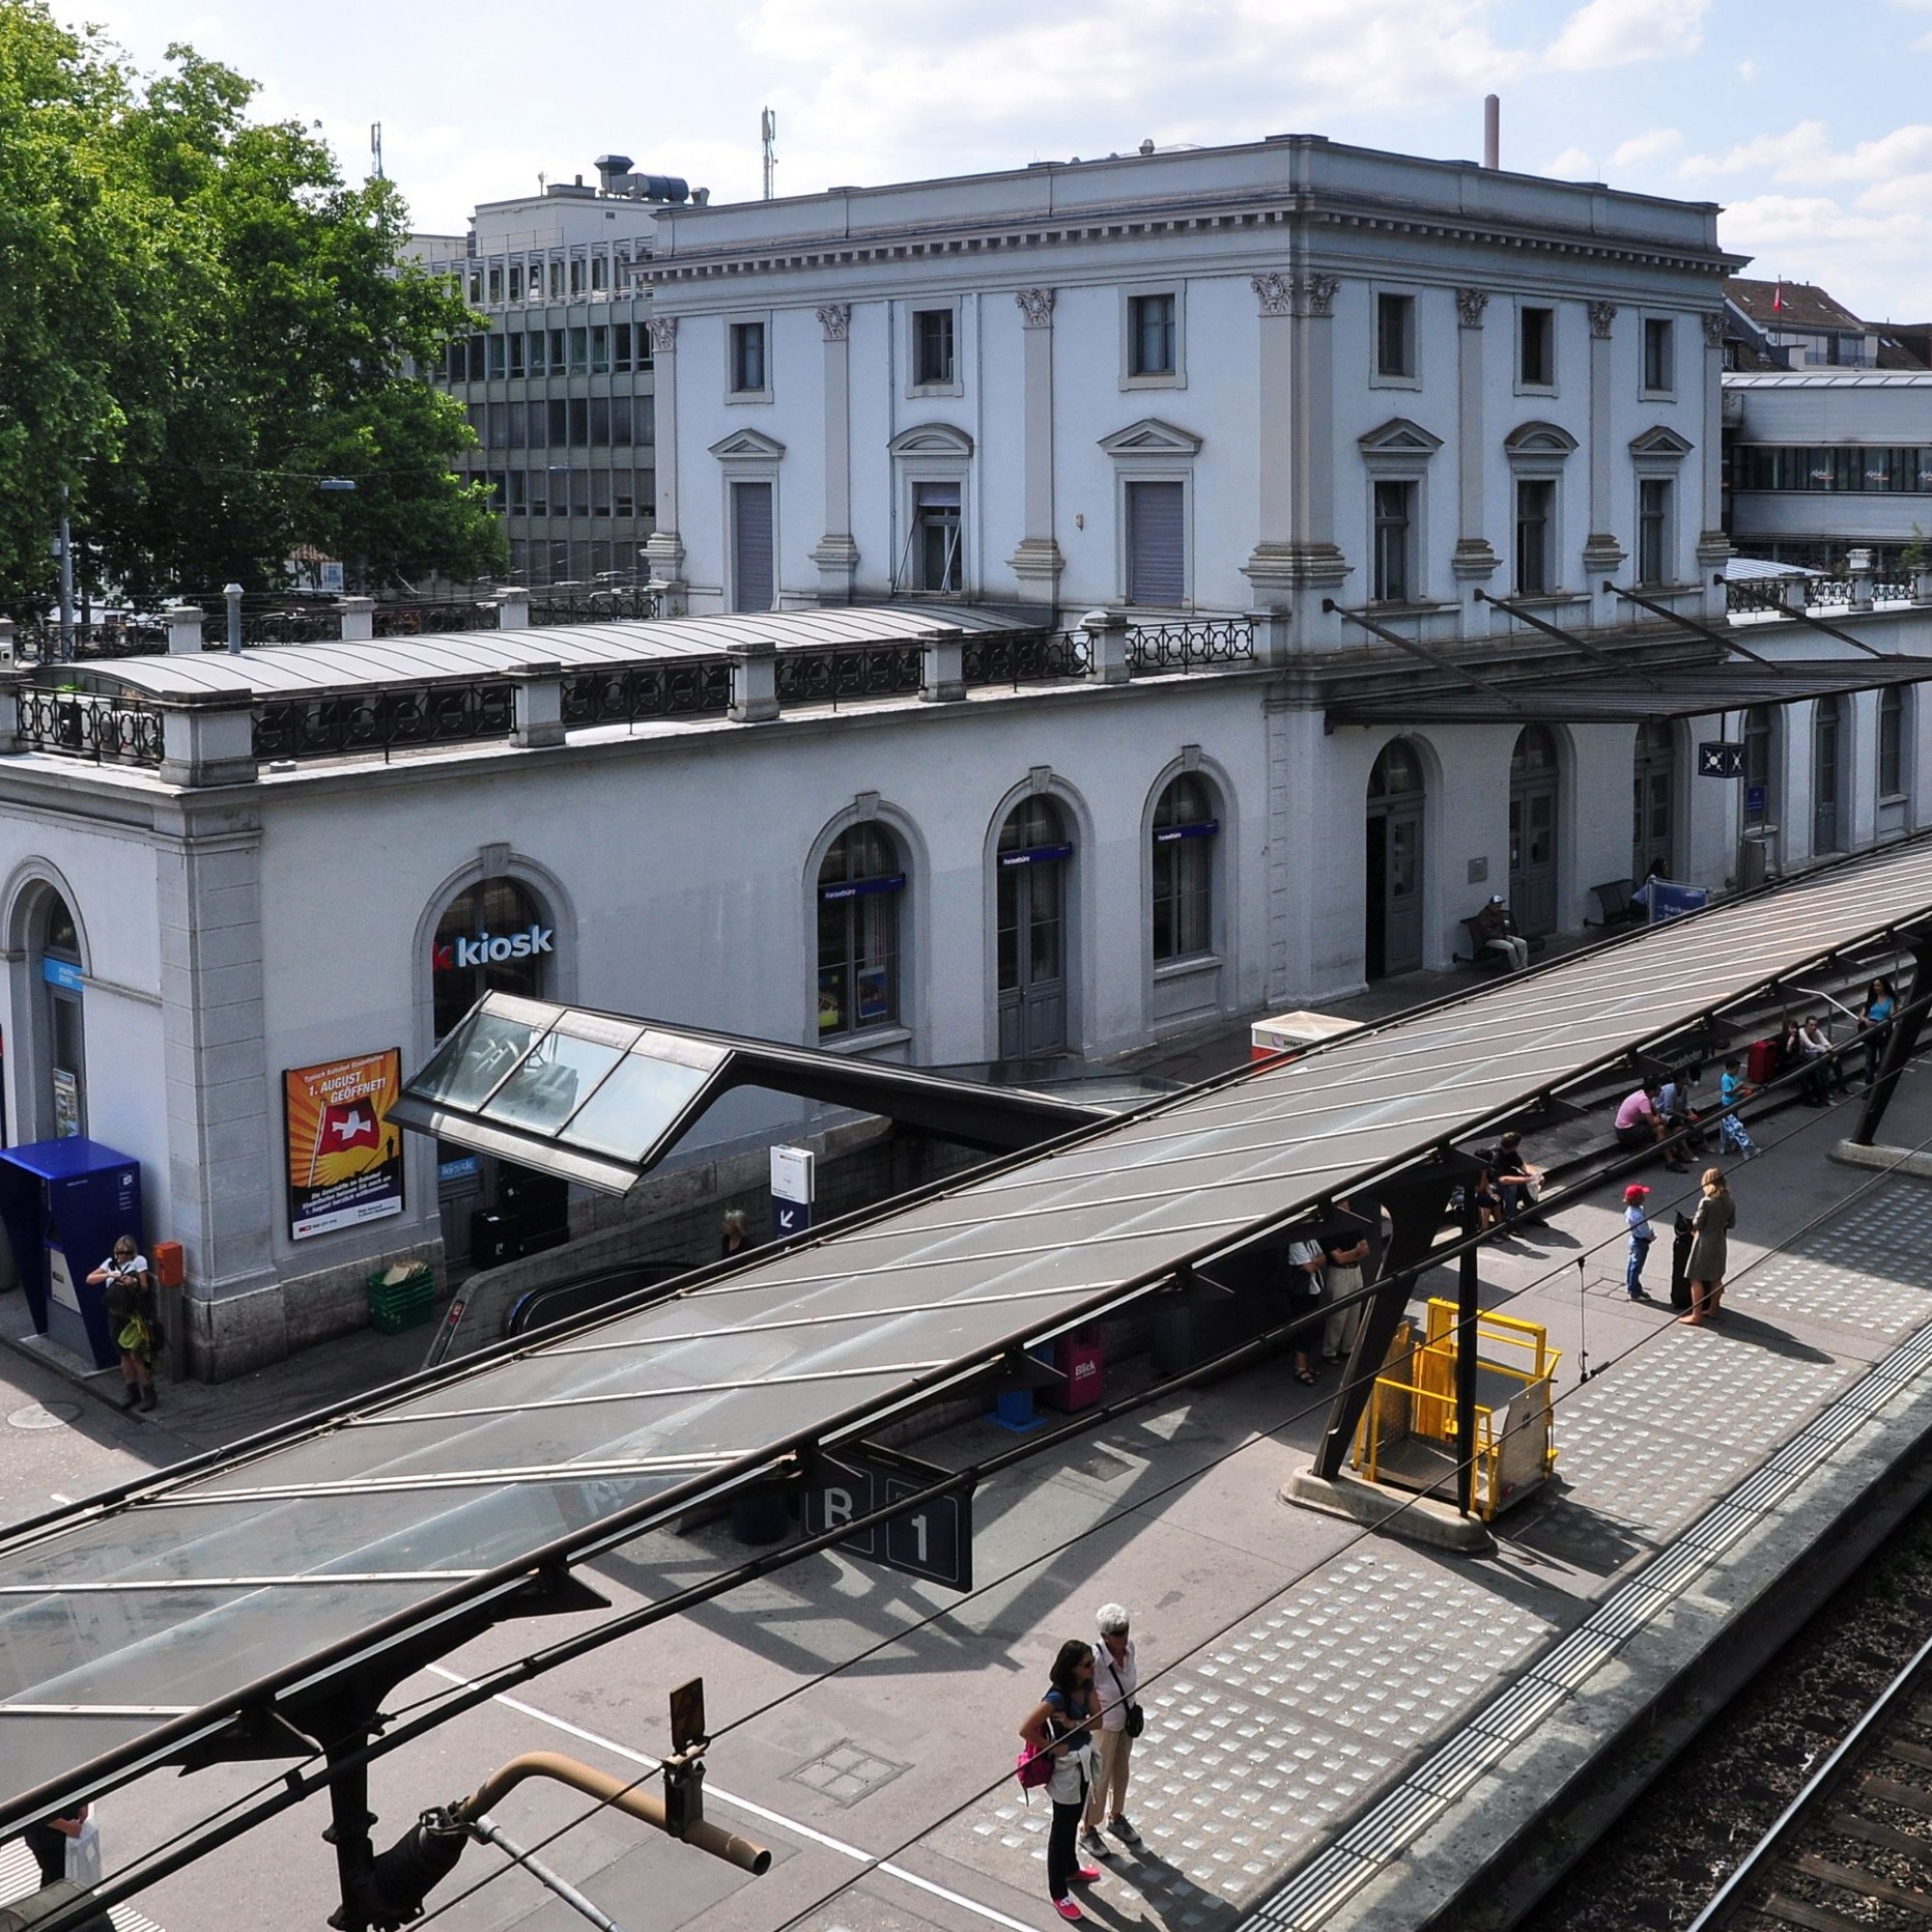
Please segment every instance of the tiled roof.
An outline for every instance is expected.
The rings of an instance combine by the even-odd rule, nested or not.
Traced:
[[[1724,282],[1724,295],[1760,327],[1776,329],[1817,329],[1863,331],[1863,322],[1818,286],[1797,282],[1763,281],[1733,277]],[[1773,303],[1781,298],[1781,307],[1774,311]]]

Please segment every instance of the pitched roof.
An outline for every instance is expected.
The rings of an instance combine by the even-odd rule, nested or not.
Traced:
[[[1862,332],[1864,324],[1820,287],[1800,282],[1764,281],[1731,277],[1724,284],[1725,297],[1762,327],[1783,329],[1822,329]],[[1781,294],[1781,306],[1774,313],[1773,304]]]

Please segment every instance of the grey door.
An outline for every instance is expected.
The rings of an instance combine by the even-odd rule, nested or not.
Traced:
[[[1424,798],[1421,763],[1409,743],[1398,739],[1385,747],[1376,761],[1369,785],[1365,895],[1365,977],[1375,979],[1418,968],[1424,963]]]
[[[1548,934],[1557,924],[1556,830],[1558,803],[1558,779],[1554,743],[1541,726],[1529,726],[1520,734],[1512,763],[1509,824],[1509,903],[1520,932],[1531,936]]]
[[[748,482],[732,484],[733,608],[739,611],[765,611],[774,604],[773,486],[768,482]]]
[[[1675,759],[1672,730],[1668,721],[1651,721],[1638,725],[1633,775],[1633,839],[1631,877],[1639,882],[1655,873],[1664,877],[1674,876],[1674,810]]]
[[[1844,849],[1841,806],[1843,783],[1842,730],[1842,699],[1822,697],[1815,702],[1812,777],[1813,788],[1813,853],[1834,853]]]
[[[1003,828],[996,856],[998,1049],[1001,1059],[1033,1058],[1064,1052],[1067,1042],[1065,876],[1071,854],[1059,812],[1049,800],[1037,798],[1016,809]]]
[[[1128,601],[1131,605],[1170,608],[1181,606],[1185,597],[1184,518],[1183,485],[1177,481],[1151,481],[1126,484]]]

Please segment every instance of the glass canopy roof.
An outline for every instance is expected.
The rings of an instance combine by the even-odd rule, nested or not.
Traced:
[[[1716,1009],[1837,951],[1932,918],[1932,843],[1921,838],[1505,980],[1074,1135],[737,1269],[530,1346],[516,1343],[369,1399],[357,1409],[175,1473],[162,1472],[0,1537],[0,1829],[220,1738],[242,1707],[300,1717],[303,1697],[456,1613],[521,1615],[518,1594],[543,1567],[569,1564],[773,1472],[799,1446],[853,1438],[1029,1344],[1285,1222],[1367,1177],[1391,1172],[1626,1053],[1698,1025]],[[423,1072],[416,1086],[594,1157],[677,1120],[721,1071],[704,1053],[665,1050],[647,1026],[492,1001]]]

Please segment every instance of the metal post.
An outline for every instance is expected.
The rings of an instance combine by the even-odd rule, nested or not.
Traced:
[[[328,1746],[327,1754],[333,1777],[329,1787],[332,1821],[323,1837],[335,1849],[342,1904],[327,1922],[338,1932],[367,1932],[368,1924],[362,1902],[375,1856],[369,1833],[376,1820],[368,1808],[368,1762],[355,1760],[368,1741],[362,1734],[354,1733]]]
[[[72,661],[75,654],[75,642],[71,526],[67,507],[69,496],[68,486],[62,487],[62,510],[59,522],[59,569],[60,654],[63,661]]]
[[[621,1928],[589,1900],[510,1837],[486,1814],[475,1819],[469,1829],[477,1838],[495,1845],[602,1932],[623,1932]]]
[[[242,587],[239,582],[231,582],[223,586],[227,609],[227,652],[240,655],[242,650]]]
[[[1882,1052],[1878,1075],[1868,1089],[1858,1123],[1851,1137],[1852,1145],[1872,1146],[1904,1068],[1917,1047],[1926,1015],[1925,999],[1932,994],[1932,933],[1919,932],[1912,940],[1913,977],[1910,1009],[1892,1021]]]
[[[1463,1516],[1468,1516],[1474,1507],[1478,1381],[1479,1250],[1472,1244],[1460,1256],[1458,1279],[1457,1367],[1457,1438],[1458,1442],[1457,1505]],[[1480,1230],[1480,1214],[1472,1187],[1466,1190],[1461,1232],[1466,1239]]]

